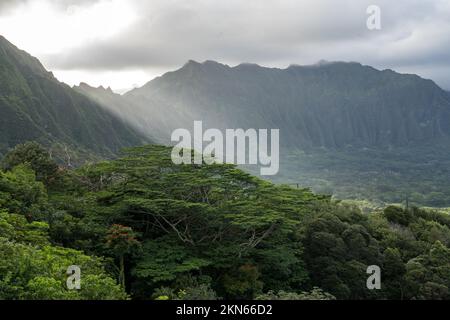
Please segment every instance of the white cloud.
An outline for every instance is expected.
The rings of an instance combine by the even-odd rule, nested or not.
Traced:
[[[140,87],[153,78],[161,74],[156,74],[142,70],[103,71],[91,72],[87,70],[54,70],[53,73],[59,79],[64,79],[64,82],[72,86],[77,85],[81,82],[88,82],[90,86],[97,87],[103,86],[106,87],[111,87],[116,93],[123,93],[131,88]]]
[[[23,0],[8,15],[0,16],[0,30],[10,40],[40,58],[48,68],[57,70],[60,78],[72,83],[78,75],[88,77],[79,81],[105,81],[105,87],[114,83],[133,85],[136,70],[141,70],[140,76],[150,76],[178,67],[189,59],[201,60],[216,60],[230,64],[253,62],[266,65],[283,67],[293,63],[300,64],[313,63],[321,59],[333,60],[356,61],[382,68],[393,68],[437,79],[445,88],[450,88],[450,0],[339,0],[189,0],[86,0],[78,2],[78,9],[69,14],[67,9],[76,2],[69,0]],[[366,27],[366,8],[372,4],[380,5],[382,12],[382,31],[369,31]]]
[[[22,1],[5,15],[0,16],[0,30],[6,37],[25,50],[29,51],[36,55],[61,54],[69,52],[71,48],[87,45],[93,45],[98,41],[106,41],[132,24],[137,17],[132,7],[128,5],[126,1],[116,0],[109,0],[84,2],[84,6],[77,5],[75,1],[67,1],[65,6],[50,0],[39,0],[35,1]]]

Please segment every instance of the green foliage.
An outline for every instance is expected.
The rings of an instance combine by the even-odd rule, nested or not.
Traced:
[[[225,289],[227,293],[235,297],[242,299],[249,299],[253,297],[262,290],[263,284],[259,279],[260,275],[257,266],[246,264],[241,266],[236,270],[224,276],[223,284]]]
[[[450,196],[444,191],[449,188],[449,175],[450,161],[448,155],[448,141],[441,144],[431,143],[427,145],[415,144],[402,147],[388,148],[360,148],[348,146],[344,149],[330,149],[316,148],[305,150],[289,150],[280,160],[280,173],[273,178],[273,182],[298,184],[311,187],[313,191],[320,193],[331,194],[338,199],[350,199],[374,203],[379,207],[384,207],[391,204],[400,204],[412,206],[424,206],[440,208],[450,206]],[[258,175],[257,170],[251,171]]]
[[[36,219],[43,218],[46,213],[47,199],[47,194],[44,185],[40,182],[36,181],[36,177],[34,171],[30,169],[27,165],[20,165],[7,172],[0,171],[0,208],[2,207],[7,209],[11,212],[19,213],[26,216],[29,219]]]
[[[214,290],[212,290],[210,286],[206,284],[200,284],[200,285],[193,287],[189,287],[179,293],[179,299],[182,300],[219,300],[219,298]]]
[[[143,246],[143,254],[134,271],[135,275],[143,280],[155,283],[170,281],[176,279],[178,275],[197,271],[211,264],[212,263],[204,259],[197,258],[192,256],[187,248],[178,243],[176,239],[162,238],[157,241],[147,241]]]
[[[46,188],[39,182],[29,164],[21,164],[7,172],[0,172],[0,292],[5,299],[116,299],[127,298],[126,292],[135,299],[288,299],[297,300],[358,299],[449,299],[450,259],[450,219],[447,213],[423,209],[392,207],[366,214],[351,202],[338,202],[304,189],[275,185],[251,176],[230,165],[173,165],[170,156],[170,147],[146,146],[125,151],[120,159],[88,165],[79,169],[61,171],[58,184]],[[83,274],[82,291],[68,291],[65,287],[66,269],[72,264],[81,266]],[[382,271],[382,289],[373,291],[366,288],[367,268],[371,265],[379,265]]]
[[[408,226],[410,222],[411,218],[411,216],[410,212],[399,207],[389,206],[384,210],[384,214],[386,218],[389,222],[398,224],[404,226]]]
[[[197,287],[191,287],[184,290],[180,290],[176,294],[173,289],[167,288],[155,289],[155,300],[203,300],[201,301],[210,300],[220,300],[216,293],[207,285],[202,284]]]
[[[121,225],[115,224],[108,230],[107,239],[106,237],[107,243],[107,247],[113,251],[116,256],[122,256],[126,254],[131,252],[135,247],[139,247],[139,243],[136,239],[136,235],[131,228]]]
[[[36,174],[36,180],[44,182],[47,186],[57,178],[58,168],[56,164],[51,158],[47,150],[46,150],[39,144],[35,142],[28,142],[24,144],[18,145],[3,158],[2,163],[3,169],[7,170],[11,170],[19,165],[28,164],[30,167]]]
[[[89,300],[100,299],[124,299],[128,297],[108,274],[103,269],[103,263],[101,259],[85,255],[81,252],[70,249],[52,246],[49,241],[47,232],[48,226],[44,223],[37,222],[29,223],[21,216],[1,212],[0,217],[0,299],[29,299],[33,300],[52,299],[56,300],[75,299],[85,299]],[[82,271],[82,285],[81,290],[68,290],[66,286],[67,268],[73,265],[78,265]]]
[[[280,291],[277,293],[270,291],[266,294],[261,295],[255,298],[258,300],[314,300],[335,300],[336,298],[332,295],[323,291],[322,289],[315,287],[309,292],[303,292],[299,294],[291,292]]]
[[[428,252],[416,258],[409,261],[406,266],[406,273],[405,277],[408,288],[409,289],[407,294],[417,299],[431,299],[435,300],[450,299],[450,249],[438,241],[437,241]]]
[[[0,211],[0,233],[1,237],[5,238],[11,241],[26,244],[42,246],[50,245],[48,231],[49,228],[47,224],[42,222],[36,222],[28,223],[24,216],[15,214],[10,214],[6,211]]]
[[[125,289],[125,255],[132,253],[137,248],[139,248],[140,244],[136,239],[136,235],[130,227],[123,226],[118,224],[113,224],[108,231],[106,239],[106,245],[111,251],[113,255],[119,259],[119,269],[120,275],[119,280],[123,288]]]

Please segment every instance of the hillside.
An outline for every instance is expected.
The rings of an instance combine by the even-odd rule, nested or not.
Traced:
[[[129,125],[87,97],[78,93],[66,85],[61,83],[49,72],[42,65],[37,59],[20,50],[0,35],[0,111],[2,115],[0,119],[0,154],[20,143],[30,140],[37,141],[52,148],[53,154],[57,157],[65,158],[67,153],[72,153],[72,160],[82,162],[86,159],[98,156],[107,157],[111,156],[124,147],[142,144],[148,140]]]
[[[279,128],[281,132],[281,141],[286,146],[298,148],[320,147],[341,149],[347,147],[383,147],[412,145],[445,139],[450,136],[450,100],[447,94],[433,82],[414,75],[403,75],[390,70],[381,71],[356,63],[323,63],[312,66],[291,66],[286,69],[266,68],[251,64],[243,64],[233,67],[210,61],[201,64],[191,61],[179,70],[164,75],[125,95],[126,100],[145,109],[146,113],[138,115],[148,117],[150,123],[169,131],[174,128],[190,126],[193,120],[203,120],[208,127],[227,128]]]
[[[423,79],[416,75],[400,74],[390,70],[381,71],[358,63],[324,62],[311,66],[292,66],[286,69],[265,68],[252,64],[243,64],[233,67],[210,61],[203,63],[190,61],[180,69],[166,74],[122,96],[113,94],[104,89],[84,88],[85,93],[140,127],[142,131],[159,143],[169,143],[170,135],[175,128],[192,128],[193,120],[203,120],[204,127],[227,128],[280,128],[281,155],[280,172],[273,181],[311,187],[317,192],[332,194],[340,198],[364,199],[396,203],[408,200],[416,205],[450,206],[450,196],[445,192],[450,186],[448,179],[450,163],[450,99],[448,93],[429,80]],[[259,170],[246,168],[256,174]]]
[[[300,300],[361,299],[394,300],[450,299],[450,219],[448,214],[413,208],[390,207],[364,215],[356,208],[304,190],[275,185],[247,174],[230,165],[174,165],[170,158],[171,148],[157,146],[130,149],[119,159],[85,166],[75,170],[56,170],[49,177],[47,168],[35,163],[36,173],[25,165],[19,165],[4,173],[0,168],[0,205],[0,299],[124,299],[128,297],[138,300],[160,299],[204,300],[231,299],[259,300],[278,299]],[[66,290],[66,267],[74,264],[82,267],[82,289],[73,291]],[[382,290],[367,289],[368,265],[382,268]],[[28,163],[28,154],[22,154],[24,162]],[[43,181],[35,178],[44,176],[51,178]],[[16,152],[11,158],[22,160]],[[48,156],[43,156],[45,163],[51,162]]]

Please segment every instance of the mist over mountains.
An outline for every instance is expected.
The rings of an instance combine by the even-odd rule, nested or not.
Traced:
[[[37,141],[52,149],[55,157],[65,157],[70,150],[72,160],[82,162],[87,159],[98,156],[103,157],[111,157],[124,147],[143,144],[149,140],[128,124],[87,97],[78,93],[68,86],[60,82],[49,72],[42,65],[37,59],[20,50],[0,35],[0,155],[16,145],[31,140]]]
[[[445,191],[449,187],[450,149],[450,94],[439,87],[432,81],[408,74],[400,74],[390,70],[381,71],[355,62],[322,62],[316,65],[304,66],[293,65],[285,69],[269,68],[247,63],[232,67],[213,61],[201,63],[189,61],[178,70],[167,73],[123,95],[116,94],[109,88],[94,88],[84,83],[72,88],[57,81],[40,63],[37,59],[18,49],[4,38],[0,38],[0,105],[1,117],[0,154],[24,141],[35,140],[51,148],[57,157],[64,158],[69,149],[80,164],[94,157],[113,157],[121,148],[152,142],[169,145],[172,131],[178,128],[192,129],[194,120],[203,120],[204,128],[233,129],[280,129],[281,156],[281,171],[274,181],[310,187],[315,191],[335,195],[341,198],[351,198],[401,202],[407,197],[421,204],[443,206],[450,203],[450,197]]]
[[[203,120],[206,127],[221,128],[280,128],[282,145],[294,148],[322,147],[331,149],[405,146],[442,141],[450,136],[450,100],[448,94],[431,81],[412,75],[399,74],[391,70],[380,71],[357,63],[323,63],[311,66],[291,66],[286,69],[267,68],[252,64],[243,64],[233,67],[210,61],[199,63],[190,61],[180,69],[166,74],[122,96],[116,95],[109,91],[81,86],[78,90],[99,101],[105,106],[138,124],[150,136],[154,136],[162,142],[167,143],[171,132],[177,128],[191,128],[194,120]],[[127,112],[121,111],[128,106]]]
[[[119,310],[128,317],[127,304],[136,312],[135,300],[152,312],[159,308],[165,316],[211,318],[218,314],[231,316],[272,315],[282,312],[304,314],[306,301],[329,301],[328,306],[341,300],[362,301],[450,300],[450,41],[450,0],[350,1],[321,0],[307,1],[59,0],[0,0],[0,301],[120,301]],[[314,313],[332,310],[311,304]]]
[[[271,179],[277,182],[310,187],[317,192],[335,195],[339,198],[367,199],[371,201],[398,202],[435,206],[448,206],[450,197],[445,191],[449,187],[450,149],[450,95],[433,82],[411,74],[400,74],[391,70],[379,70],[359,63],[325,62],[310,66],[291,66],[285,69],[267,68],[252,64],[243,64],[232,67],[212,61],[201,63],[190,61],[180,69],[166,74],[121,96],[103,88],[92,88],[86,85],[75,88],[134,125],[150,138],[164,144],[169,144],[172,131],[178,128],[192,129],[194,120],[202,120],[205,128],[280,129],[281,159],[280,173]],[[252,173],[259,174],[257,169],[248,167]]]

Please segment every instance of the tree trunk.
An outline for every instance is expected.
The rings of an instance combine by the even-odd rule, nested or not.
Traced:
[[[125,286],[125,274],[124,259],[124,255],[121,255],[120,258],[120,273],[119,280],[120,284],[124,291],[126,289]]]

